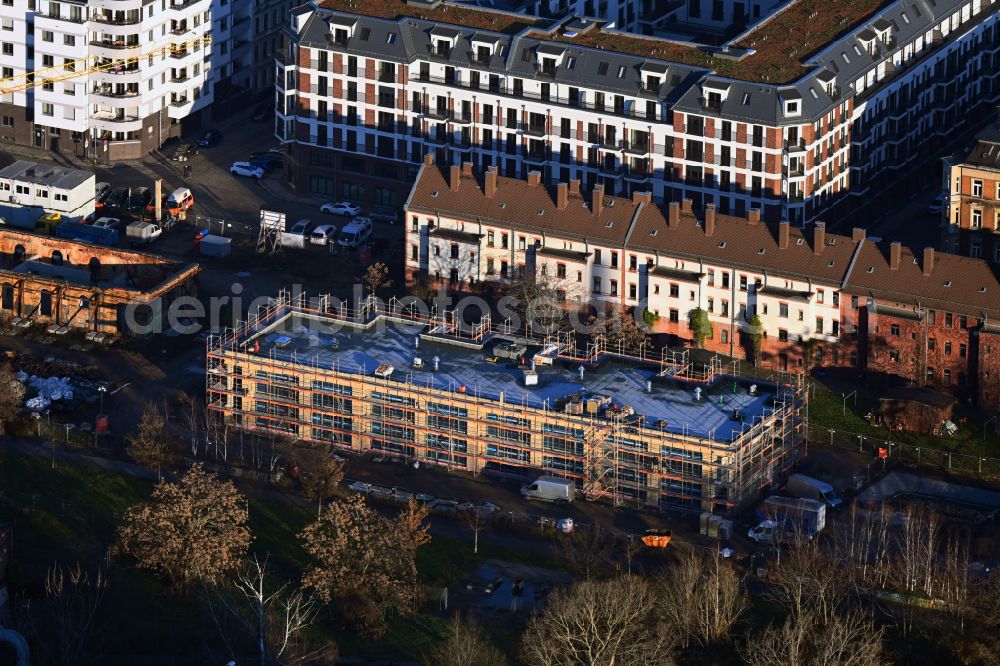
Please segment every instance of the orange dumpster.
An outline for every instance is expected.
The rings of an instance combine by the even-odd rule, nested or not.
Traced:
[[[666,548],[670,542],[672,534],[670,530],[647,530],[641,540],[646,547],[655,548]]]

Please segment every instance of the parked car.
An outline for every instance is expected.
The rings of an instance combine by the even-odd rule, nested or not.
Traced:
[[[317,245],[328,245],[335,238],[337,230],[336,226],[332,225],[321,225],[313,230],[310,236],[310,243]]]
[[[370,217],[376,222],[383,222],[391,224],[396,224],[399,220],[399,212],[393,208],[381,206],[382,207],[376,207],[371,213]]]
[[[171,161],[177,161],[182,162],[187,161],[191,157],[198,154],[198,146],[190,143],[180,143],[174,150],[170,157]]]
[[[303,219],[298,221],[291,227],[287,233],[291,234],[300,235],[305,235],[308,228],[312,221],[308,219]]]
[[[148,204],[152,201],[152,193],[149,188],[144,187],[132,188],[129,200],[128,209],[141,211],[145,209]]]
[[[261,167],[251,163],[239,161],[241,162],[234,162],[230,168],[230,173],[235,176],[251,177],[259,180],[264,176],[265,172]]]
[[[283,156],[268,152],[251,158],[250,163],[260,167],[268,172],[281,168],[283,164]]]
[[[360,207],[347,201],[325,203],[327,204],[321,205],[321,212],[331,214],[345,216],[356,216],[360,211]]]
[[[111,193],[112,189],[110,184],[106,182],[98,182],[95,186],[95,202],[100,203],[106,197]]]
[[[210,129],[198,140],[198,144],[200,147],[207,148],[218,144],[222,138],[222,133],[218,130],[214,129]]]
[[[123,227],[122,219],[110,217],[100,217],[93,224],[93,226],[98,227],[112,229],[117,231],[121,231]]]
[[[252,122],[261,122],[274,117],[275,109],[274,104],[270,102],[259,105],[254,111],[251,117]]]
[[[120,210],[125,210],[127,207],[129,196],[129,188],[119,187],[114,189],[111,193],[107,195],[104,201],[104,208]]]
[[[373,227],[371,219],[367,217],[356,217],[342,228],[341,234],[338,240],[338,246],[348,249],[354,249],[364,246],[368,242],[372,235]]]

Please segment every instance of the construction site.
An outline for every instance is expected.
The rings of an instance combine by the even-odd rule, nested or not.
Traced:
[[[689,351],[665,348],[654,353],[630,354],[613,340],[582,340],[570,332],[536,337],[484,316],[476,323],[464,323],[451,311],[420,311],[405,299],[383,302],[373,297],[352,306],[327,296],[310,299],[282,292],[236,328],[208,337],[206,391],[208,409],[229,426],[329,444],[340,449],[399,457],[415,465],[430,464],[470,472],[524,479],[543,474],[571,479],[587,499],[650,509],[731,512],[760,498],[762,489],[780,482],[801,454],[805,435],[806,393],[804,384],[767,383],[725,372],[722,358],[714,355],[694,362]]]

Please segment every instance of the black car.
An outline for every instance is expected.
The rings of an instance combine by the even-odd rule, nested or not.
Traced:
[[[144,211],[152,200],[152,193],[149,188],[144,187],[132,188],[128,209],[131,211]]]
[[[129,192],[128,188],[122,187],[118,187],[113,190],[103,201],[104,208],[109,209],[121,210],[123,211],[127,209],[129,197]]]
[[[198,154],[198,145],[187,143],[182,143],[176,147],[174,151],[171,155],[170,159],[174,161],[187,161],[191,157]]]
[[[250,162],[255,165],[260,167],[266,171],[269,172],[279,169],[283,166],[283,159],[281,155],[269,152],[251,156]]]
[[[198,144],[200,147],[207,148],[215,145],[221,141],[222,137],[222,133],[218,130],[210,129],[199,139]]]
[[[255,108],[255,109],[250,119],[254,122],[262,122],[270,119],[274,117],[275,109],[272,103],[264,103]]]

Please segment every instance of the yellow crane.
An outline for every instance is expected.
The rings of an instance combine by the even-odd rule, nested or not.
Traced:
[[[124,69],[144,59],[185,52],[211,43],[211,37],[206,35],[193,39],[171,43],[153,50],[129,55],[125,54],[120,58],[92,55],[73,61],[16,75],[12,77],[0,79],[0,95],[4,94],[20,92],[46,84],[59,82],[97,72],[113,72]],[[121,50],[130,51],[139,49],[140,45]]]

